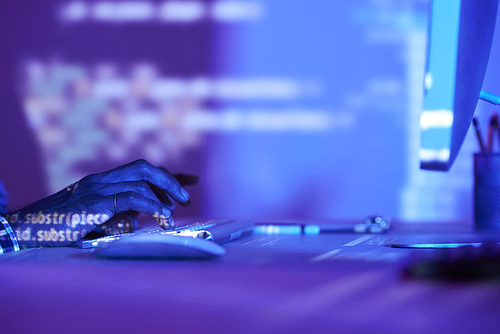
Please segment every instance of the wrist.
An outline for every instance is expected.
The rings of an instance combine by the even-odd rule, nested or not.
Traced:
[[[27,223],[22,220],[23,215],[21,214],[21,210],[13,212],[10,212],[5,215],[4,216],[6,220],[10,226],[12,230],[20,249],[33,248],[39,247],[39,246],[35,237],[36,235],[36,226]]]
[[[20,246],[17,237],[8,221],[2,216],[0,216],[0,253],[15,251],[20,251]]]

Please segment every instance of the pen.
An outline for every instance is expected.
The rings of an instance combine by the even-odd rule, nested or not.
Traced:
[[[373,233],[377,233],[382,232],[382,229],[373,228],[369,229],[365,224],[347,225],[308,225],[258,225],[254,227],[253,232],[254,234],[279,235],[299,235],[303,234],[308,235],[314,235],[327,233],[364,233],[368,232]]]
[[[476,132],[476,133],[480,147],[481,151],[483,152],[485,151],[483,142],[482,137],[482,136],[479,124],[476,117],[473,118],[473,122]],[[491,127],[490,130],[491,132]]]
[[[276,234],[297,235],[302,234],[302,226],[300,225],[258,225],[254,227],[253,232],[255,234]]]
[[[500,132],[498,120],[498,116],[497,114],[493,114],[490,120],[489,132],[488,141],[489,151],[492,151],[493,149],[493,133],[496,128],[497,134],[498,135],[500,135]],[[499,139],[499,143],[500,145],[500,141]]]
[[[344,225],[305,225],[303,230],[304,234],[308,235],[312,235],[334,233],[381,233],[385,232],[390,228],[390,224],[386,223],[384,224],[366,224]]]
[[[361,224],[337,225],[312,224],[272,225],[263,224],[255,226],[253,230],[254,234],[265,234],[298,235],[302,234],[309,235],[327,234],[334,233],[382,233],[387,231],[391,225],[389,217],[381,216],[370,216]]]

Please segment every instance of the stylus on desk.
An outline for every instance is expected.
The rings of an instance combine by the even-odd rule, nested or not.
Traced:
[[[303,233],[303,226],[301,225],[258,225],[254,227],[253,233],[256,234],[270,234],[291,235],[299,235]]]
[[[296,224],[292,225],[257,225],[254,229],[254,234],[267,234],[298,235],[302,234],[309,235],[313,235],[329,233],[382,233],[386,231],[390,228],[390,218],[381,216],[369,216],[362,224],[346,225],[326,225],[308,224],[300,225]]]

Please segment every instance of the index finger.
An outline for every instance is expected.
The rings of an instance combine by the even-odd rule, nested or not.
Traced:
[[[170,175],[172,176],[178,181],[180,185],[185,186],[194,185],[194,184],[198,183],[198,176],[196,175],[191,175],[179,173],[173,174],[168,171],[165,167],[159,166],[158,168]]]
[[[182,188],[178,181],[172,176],[164,172],[147,161],[143,159],[140,159],[128,164],[116,168],[109,171],[97,174],[89,175],[86,179],[91,182],[109,183],[113,183],[131,181],[147,181],[164,190],[175,200],[182,203],[188,201],[190,197],[186,190]]]

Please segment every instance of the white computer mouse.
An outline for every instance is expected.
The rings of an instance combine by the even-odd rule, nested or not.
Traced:
[[[218,257],[225,254],[225,249],[217,244],[203,239],[183,236],[162,234],[148,234],[144,235],[137,235],[121,238],[101,245],[91,250],[95,256],[103,258],[169,258],[173,259],[186,258],[205,258]]]

